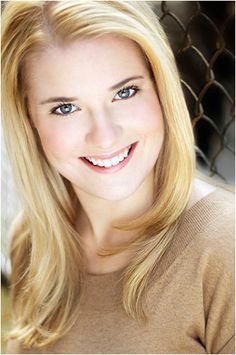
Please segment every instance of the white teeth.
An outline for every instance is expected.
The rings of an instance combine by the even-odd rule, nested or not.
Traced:
[[[91,159],[91,162],[95,165],[97,165],[97,161],[95,159]]]
[[[113,166],[117,165],[118,163],[119,165],[119,158],[117,155],[115,158],[114,156],[111,160]]]
[[[125,158],[128,156],[128,149],[126,149],[123,154]]]
[[[104,166],[107,167],[111,167],[112,165],[112,164],[111,160],[104,160]]]
[[[85,158],[94,165],[97,166],[108,168],[112,166],[116,166],[117,165],[127,157],[130,149],[131,148],[131,144],[129,147],[125,149],[123,153],[120,153],[120,154],[116,156],[111,159],[107,159],[103,160],[99,159],[97,160],[89,156]]]
[[[119,158],[118,156],[119,161],[123,161],[124,159],[124,158],[123,154],[119,154]]]

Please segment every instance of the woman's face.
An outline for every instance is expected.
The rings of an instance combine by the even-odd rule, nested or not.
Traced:
[[[29,111],[34,125],[38,131],[44,151],[49,161],[59,172],[63,176],[71,182],[78,196],[82,192],[100,198],[108,200],[121,200],[138,191],[142,185],[152,183],[154,166],[156,162],[163,142],[164,132],[162,112],[156,91],[140,49],[134,42],[126,38],[112,35],[105,35],[101,37],[79,40],[64,46],[52,46],[27,62],[26,67],[27,83],[29,91]]]

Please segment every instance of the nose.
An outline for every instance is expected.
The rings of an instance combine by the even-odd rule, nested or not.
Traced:
[[[101,116],[101,114],[97,114],[95,119],[92,120],[90,128],[86,135],[86,143],[93,146],[96,146],[96,148],[100,148],[106,150],[110,148],[115,147],[119,141],[122,135],[122,127],[112,121],[111,117],[103,113]]]

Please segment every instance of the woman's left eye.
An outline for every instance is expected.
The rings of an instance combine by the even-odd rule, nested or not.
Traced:
[[[78,107],[70,103],[65,103],[61,104],[51,110],[51,113],[54,114],[61,116],[65,116],[71,114],[77,110],[78,110]]]
[[[122,89],[118,91],[119,92],[115,95],[114,99],[119,100],[124,100],[132,97],[135,96],[140,89],[137,86],[133,85],[131,86],[122,88]],[[118,95],[118,99],[117,97]]]

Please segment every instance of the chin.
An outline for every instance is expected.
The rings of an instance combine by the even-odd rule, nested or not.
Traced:
[[[108,201],[119,201],[127,199],[135,193],[138,189],[141,184],[137,184],[135,187],[132,183],[132,186],[128,185],[124,186],[117,186],[114,188],[111,187],[102,191],[94,191],[88,190],[84,191],[92,197]]]
[[[107,193],[97,195],[97,197],[103,199],[103,200],[112,201],[119,201],[127,199],[135,193],[136,189],[133,190],[121,189],[118,188],[114,191]]]

